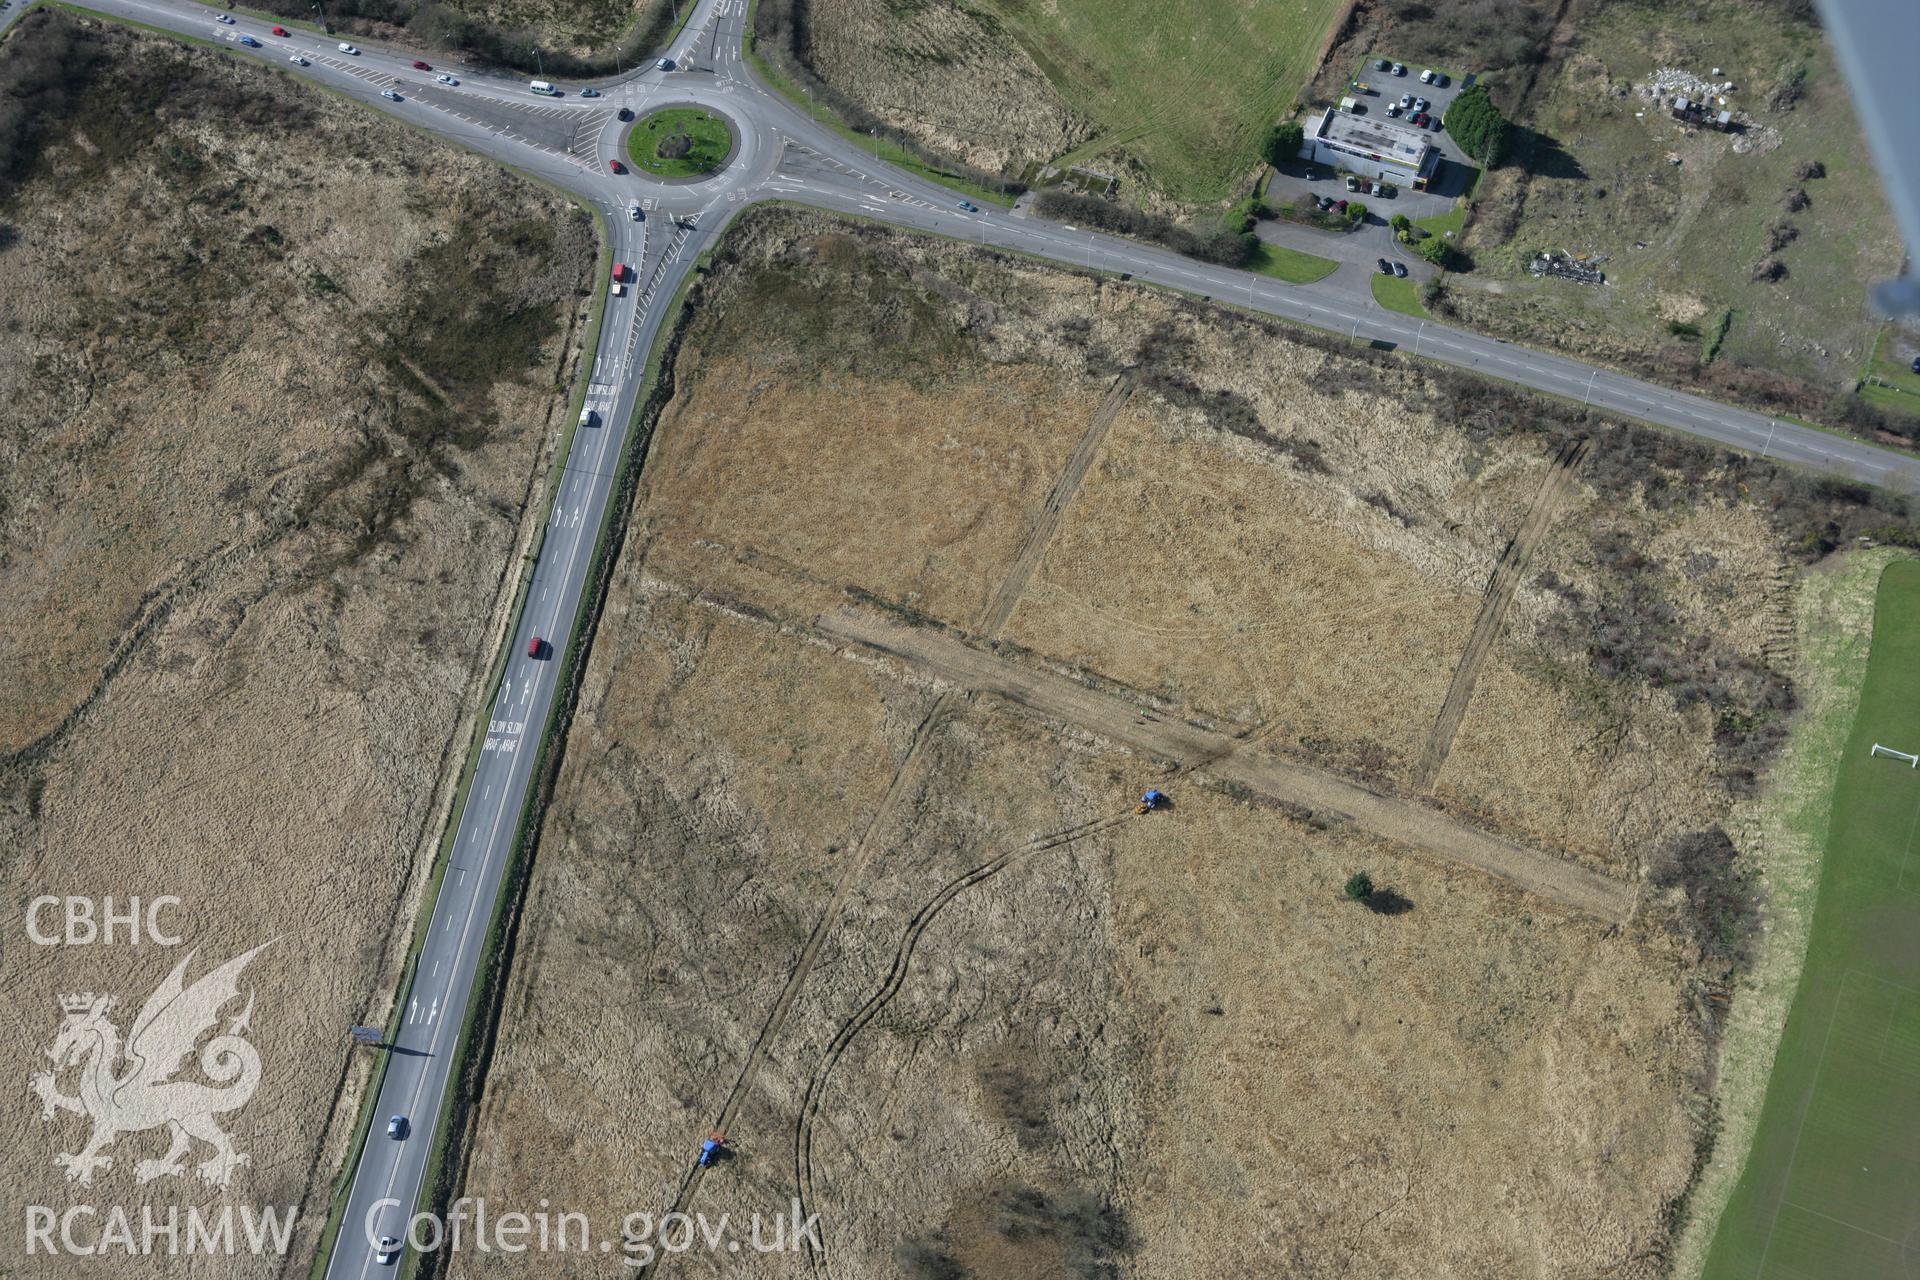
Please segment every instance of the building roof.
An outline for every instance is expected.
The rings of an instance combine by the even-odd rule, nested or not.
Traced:
[[[1330,110],[1324,115],[1317,133],[1317,139],[1335,148],[1400,165],[1417,171],[1421,168],[1430,149],[1430,143],[1418,129],[1386,120]]]

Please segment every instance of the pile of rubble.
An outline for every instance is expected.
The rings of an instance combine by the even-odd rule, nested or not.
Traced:
[[[1537,277],[1554,276],[1586,284],[1605,284],[1605,275],[1596,265],[1605,258],[1602,254],[1590,259],[1576,259],[1559,250],[1534,254],[1527,267],[1528,274]]]

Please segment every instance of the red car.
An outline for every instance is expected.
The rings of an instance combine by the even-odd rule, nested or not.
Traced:
[[[618,159],[609,161],[611,171],[615,174],[622,174],[626,171],[624,166]]]
[[[427,62],[417,59],[412,61],[411,66],[417,70],[432,70],[431,66]]]
[[[536,635],[529,639],[527,653],[530,658],[538,659],[542,654],[544,646],[544,641]]]
[[[285,29],[277,25],[270,28],[271,34],[278,37],[287,37],[290,33]]]
[[[612,277],[615,283],[625,283],[629,277],[629,272],[626,264],[617,262],[612,267]]]

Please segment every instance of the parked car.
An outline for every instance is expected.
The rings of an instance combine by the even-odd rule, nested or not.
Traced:
[[[422,60],[416,59],[411,61],[411,66],[415,69],[424,71],[432,69],[429,63]]]
[[[676,65],[672,59],[663,57],[657,60],[655,65],[658,70],[665,72],[671,72]]]
[[[380,1239],[376,1257],[377,1264],[385,1266],[393,1264],[399,1256],[400,1248],[400,1243],[395,1237],[383,1235]]]
[[[309,60],[297,53],[289,56],[289,62],[297,66],[305,67],[310,65]]]
[[[260,42],[253,36],[246,34],[241,34],[239,38],[238,42],[245,47],[256,48],[262,47]]]
[[[445,73],[440,73],[435,76],[436,81],[444,85],[455,86],[460,83],[457,78]]]
[[[276,25],[270,28],[270,33],[277,37],[285,37],[289,36],[289,32],[285,29]]]
[[[1381,197],[1391,197],[1397,194],[1397,189],[1390,184],[1382,183],[1376,183],[1374,189],[1374,195]]]
[[[401,1115],[392,1115],[387,1126],[387,1134],[390,1138],[401,1139],[405,1137],[407,1130],[407,1119]]]
[[[395,89],[390,88],[382,91],[383,97],[395,102],[399,102],[403,100],[401,95]]]
[[[1414,109],[1419,112],[1424,113],[1428,111],[1430,107],[1429,101],[1423,97],[1416,97],[1414,101]]]
[[[216,20],[221,23],[227,25],[234,25],[236,20],[230,14],[220,14],[216,16]]]
[[[1408,274],[1405,265],[1398,262],[1391,264],[1396,277],[1404,277]]]
[[[589,87],[580,90],[579,96],[583,98],[597,98],[601,96],[600,91]]]
[[[1431,69],[1423,69],[1419,77],[1420,82],[1427,84],[1433,83],[1435,74]]]
[[[1410,117],[1410,122],[1419,127],[1425,128],[1429,118],[1426,114],[1417,112]]]
[[[1384,275],[1392,275],[1393,272],[1391,264],[1384,257],[1377,260],[1379,272]]]
[[[1347,176],[1345,180],[1345,188],[1350,192],[1358,190],[1358,179],[1353,176]]]
[[[1446,87],[1450,82],[1449,77],[1444,73],[1435,71],[1431,83],[1437,87]]]
[[[352,56],[358,56],[360,52],[357,47],[349,43],[342,42],[336,46],[340,52]]]
[[[1318,210],[1325,211],[1331,210],[1334,200],[1330,197],[1316,197],[1316,203]]]
[[[1344,199],[1340,199],[1334,203],[1333,210],[1335,212],[1344,214],[1348,207],[1348,201]]]
[[[1389,59],[1379,59],[1376,63],[1376,69],[1382,72],[1390,72],[1392,65]]]
[[[1413,96],[1409,94],[1403,94],[1399,99],[1398,105],[1403,110],[1410,108],[1413,102]]]
[[[1392,73],[1397,76],[1403,76],[1407,74],[1406,65],[1396,62],[1392,65]]]

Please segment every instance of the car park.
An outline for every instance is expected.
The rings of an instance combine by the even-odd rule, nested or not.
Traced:
[[[416,59],[411,62],[412,67],[417,70],[431,70],[431,65],[422,60]]]
[[[238,41],[241,45],[252,48],[258,48],[262,47],[260,42],[253,36],[246,34],[239,35]]]
[[[1407,270],[1404,264],[1397,262],[1391,264],[1396,277],[1405,277],[1407,274]]]
[[[289,32],[282,27],[275,25],[270,28],[270,34],[279,37],[285,37],[289,36]]]
[[[663,57],[657,60],[655,65],[657,69],[664,72],[668,72],[674,70],[675,64],[672,59]]]
[[[394,1263],[400,1253],[400,1243],[395,1237],[382,1235],[380,1238],[375,1261],[380,1265],[390,1265]]]
[[[446,73],[440,73],[435,76],[436,81],[444,85],[453,86],[460,84],[458,79]]]
[[[297,53],[290,55],[288,61],[294,65],[304,67],[310,65],[309,60]]]
[[[336,46],[340,52],[352,56],[358,56],[360,52],[358,48],[350,43],[342,42]]]
[[[389,88],[382,92],[383,97],[392,101],[398,102],[403,100],[401,95],[395,89]]]

